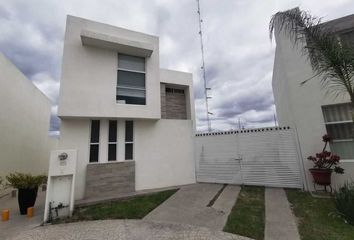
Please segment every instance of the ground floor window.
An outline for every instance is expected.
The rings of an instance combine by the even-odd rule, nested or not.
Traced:
[[[100,121],[98,120],[93,120],[91,121],[90,144],[90,151],[89,162],[98,162],[99,156],[99,148],[100,130]]]
[[[125,124],[125,160],[132,160],[133,158],[133,121],[126,121]]]
[[[112,120],[103,119],[99,120],[91,120],[90,125],[89,158],[89,163],[102,162],[116,161],[133,160],[134,158],[134,122],[130,120]]]
[[[109,133],[108,140],[108,161],[116,161],[117,159],[117,120],[109,120],[109,124],[108,135]]]
[[[330,135],[333,140],[330,144],[331,150],[333,152],[341,157],[341,159],[354,159],[353,123],[352,118],[352,111],[350,103],[342,103],[344,104],[339,104],[323,106],[322,107],[327,133]]]

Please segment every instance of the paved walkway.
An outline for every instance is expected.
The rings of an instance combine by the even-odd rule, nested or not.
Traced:
[[[195,184],[183,187],[175,194],[146,216],[144,220],[163,222],[181,223],[194,225],[197,226],[207,227],[213,230],[222,230],[227,220],[227,218],[237,198],[240,188],[239,186],[228,185],[214,203],[211,207],[207,207],[208,204],[214,197],[222,187],[224,185],[218,184]]]
[[[45,192],[39,192],[38,200],[35,210],[36,216],[31,219],[19,215],[16,198],[12,199],[0,199],[1,208],[9,208],[12,214],[9,222],[0,222],[0,239],[31,240],[52,239],[56,240],[79,239],[108,239],[112,240],[117,239],[125,240],[152,239],[160,240],[175,239],[211,240],[216,239],[235,239],[244,240],[248,238],[222,232],[228,216],[236,200],[240,190],[239,186],[228,185],[221,193],[211,207],[206,207],[222,188],[222,184],[194,184],[185,186],[149,214],[142,220],[111,220],[84,222],[38,227],[43,217],[43,204]],[[265,240],[300,240],[295,220],[283,189],[277,188],[266,188],[265,193],[266,218],[265,229]]]
[[[285,193],[283,189],[279,188],[266,188],[265,193],[265,216],[266,220],[265,227],[265,240],[300,240],[296,222],[291,210],[290,206]]]
[[[37,228],[21,234],[12,240],[82,240],[134,240],[178,240],[182,239],[187,240],[250,240],[247,238],[218,231],[213,231],[207,228],[191,226],[192,225],[165,223],[160,223],[137,220],[106,220],[102,221],[81,222],[66,224],[61,224]]]
[[[34,217],[28,219],[26,215],[20,215],[17,197],[12,198],[9,194],[0,199],[0,212],[4,209],[9,209],[10,213],[10,217],[9,221],[3,222],[0,219],[0,240],[5,239],[10,237],[15,236],[21,231],[29,230],[38,226],[42,223],[44,214],[45,196],[46,192],[42,192],[39,188],[38,194],[34,208]]]

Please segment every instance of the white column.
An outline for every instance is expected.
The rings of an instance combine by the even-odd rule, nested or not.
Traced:
[[[125,159],[125,120],[119,120],[118,123],[118,131],[117,148],[117,161],[124,161]]]
[[[108,162],[108,120],[104,119],[100,121],[100,135],[99,154],[99,162],[101,163]]]

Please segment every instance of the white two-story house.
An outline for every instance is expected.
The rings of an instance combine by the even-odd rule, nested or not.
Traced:
[[[78,154],[75,190],[75,199],[107,197],[141,190],[195,183],[194,145],[195,119],[192,74],[164,69],[160,69],[159,58],[159,37],[128,30],[68,15],[64,45],[58,114],[61,119],[59,149],[76,149]]]
[[[341,157],[341,165],[346,173],[342,175],[332,174],[333,185],[340,185],[346,181],[350,181],[354,179],[354,142],[352,136],[352,116],[349,95],[342,95],[338,97],[326,94],[326,89],[321,86],[320,79],[314,72],[306,55],[303,54],[301,45],[293,46],[292,42],[287,35],[282,32],[275,31],[276,47],[273,75],[273,89],[278,121],[281,126],[290,126],[296,129],[299,142],[306,180],[310,189],[313,189],[312,178],[308,170],[314,165],[306,157],[322,151],[323,146],[322,137],[326,132],[334,139],[330,144],[330,150]],[[340,39],[354,45],[354,15],[348,16],[323,23],[323,27],[332,29]],[[312,79],[302,86],[300,83],[308,79]]]

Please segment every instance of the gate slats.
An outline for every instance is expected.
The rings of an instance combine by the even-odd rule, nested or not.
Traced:
[[[247,132],[245,129],[242,133],[228,132],[213,134],[198,134],[196,138],[197,181],[202,182],[210,182],[221,183],[258,185],[278,187],[302,188],[302,184],[296,143],[293,130],[287,127],[285,128],[265,128],[268,130],[257,129]],[[241,161],[237,160],[242,157]]]

